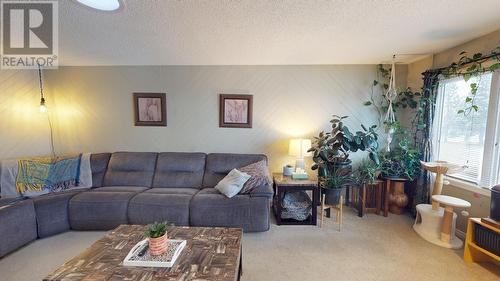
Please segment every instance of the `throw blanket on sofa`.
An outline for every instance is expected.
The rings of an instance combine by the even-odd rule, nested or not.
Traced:
[[[73,186],[78,186],[80,179],[81,154],[76,155],[58,157],[54,158],[50,157],[46,157],[27,159],[20,159],[18,163],[18,173],[16,181],[16,189],[19,193],[24,194],[28,192],[48,192],[61,191]]]
[[[32,197],[48,193],[62,191],[77,188],[88,188],[92,186],[92,176],[90,166],[90,154],[80,154],[56,157],[55,159],[50,157],[44,157],[28,158],[13,160],[6,160],[2,161],[0,180],[1,192],[1,197],[18,197],[23,196],[28,197]]]

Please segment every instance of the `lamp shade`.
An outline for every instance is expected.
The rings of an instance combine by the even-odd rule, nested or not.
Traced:
[[[310,152],[306,152],[311,148],[311,140],[309,139],[291,139],[289,143],[289,154],[290,156],[294,156],[300,158],[302,158],[306,156],[310,156],[311,154]]]

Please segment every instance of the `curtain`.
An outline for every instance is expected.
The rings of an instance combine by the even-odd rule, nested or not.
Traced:
[[[414,141],[416,147],[421,153],[420,159],[425,162],[432,161],[433,157],[432,140],[432,126],[435,113],[436,96],[437,96],[440,70],[429,70],[421,74],[423,75],[423,81],[422,94],[420,103],[422,110],[417,117],[420,120],[416,121],[424,126],[417,127],[415,131]],[[426,203],[430,203],[430,192],[431,177],[429,172],[423,169],[417,178],[414,194],[412,210],[415,215],[416,213],[416,205]]]

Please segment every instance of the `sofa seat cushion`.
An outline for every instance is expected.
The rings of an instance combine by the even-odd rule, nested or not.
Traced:
[[[69,200],[74,196],[80,192],[76,191],[73,191],[71,192],[66,192],[54,193],[40,196],[40,197],[33,198],[37,222],[38,238],[43,238],[70,230],[68,211]]]
[[[142,192],[148,189],[148,187],[136,186],[105,186],[103,187],[92,189],[93,192],[134,192],[139,193],[137,192]]]
[[[130,199],[136,195],[136,192],[120,192],[116,191],[110,192],[103,191],[101,192],[84,192],[76,195],[69,201],[69,217],[71,229],[78,230],[110,230],[115,228],[121,224],[128,224],[127,210]]]
[[[145,192],[136,195],[130,201],[128,209],[128,217],[131,224],[145,224],[165,221],[173,223],[178,226],[189,226],[189,205],[192,198],[192,194],[172,193],[157,193]],[[170,188],[161,188],[164,189],[172,189]]]
[[[178,194],[193,195],[200,191],[198,188],[152,188],[147,190],[143,193],[162,194]]]
[[[36,218],[33,200],[24,200],[0,207],[0,258],[32,241],[36,240],[37,236]]]
[[[190,206],[190,225],[195,226],[241,227],[246,232],[261,231],[265,231],[269,229],[269,225],[270,199],[263,197],[252,197],[248,195],[243,195],[239,194],[231,198],[227,197],[214,188],[205,188],[200,191],[192,198]]]

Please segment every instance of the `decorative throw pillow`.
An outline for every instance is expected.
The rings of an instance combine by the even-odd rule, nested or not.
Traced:
[[[239,171],[249,174],[251,177],[245,184],[239,194],[245,194],[249,193],[254,189],[260,186],[270,184],[272,183],[269,173],[267,163],[264,159],[260,161],[240,168],[239,167]]]
[[[242,189],[244,184],[251,178],[251,176],[236,169],[232,169],[215,187],[218,191],[230,198],[236,195]]]

